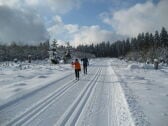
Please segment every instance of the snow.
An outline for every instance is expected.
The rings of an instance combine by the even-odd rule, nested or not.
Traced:
[[[132,65],[128,65],[127,69],[129,70],[136,69],[140,69],[141,67],[137,64],[130,64]]]
[[[154,65],[152,64],[138,63],[139,64],[132,63],[134,64],[129,64],[127,67],[128,70],[139,69],[149,69],[153,70],[154,69]],[[159,65],[159,69],[162,69],[162,67],[163,66]]]
[[[168,120],[168,67],[159,65],[159,69],[155,70],[152,64],[146,64],[134,62],[126,62],[122,60],[106,58],[100,59],[91,59],[88,68],[88,75],[84,75],[82,70],[79,81],[75,81],[74,70],[70,64],[64,64],[54,65],[50,64],[46,61],[34,61],[30,64],[26,62],[18,63],[6,62],[0,63],[0,125],[19,125],[34,126],[38,125],[43,126],[49,125],[60,126],[68,125],[75,126],[131,126],[168,126]]]
[[[7,66],[1,67],[0,73],[1,71],[0,78],[0,87],[1,85],[0,92],[0,104],[5,104],[2,102],[7,102],[11,100],[9,99],[15,99],[15,97],[22,96],[27,93],[31,91],[46,85],[58,79],[71,73],[71,67],[69,64],[63,65],[58,65],[56,66],[49,64],[46,62],[40,63],[36,62],[32,64],[25,63],[17,64],[13,63],[9,63],[9,66]],[[2,66],[7,63],[5,63],[0,66]]]
[[[163,66],[158,69],[159,70],[154,70],[154,69],[151,64],[129,63],[125,63],[127,62],[116,60],[111,61],[117,63],[113,66],[114,70],[119,78],[121,82],[121,85],[125,94],[125,96],[134,120],[136,125],[143,125],[160,126],[158,125],[167,126],[168,124],[168,115],[167,117],[168,111],[168,91],[167,93],[168,85],[168,68]]]

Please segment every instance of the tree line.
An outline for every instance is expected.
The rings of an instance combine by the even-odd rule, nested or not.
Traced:
[[[167,31],[163,26],[160,33],[157,31],[156,30],[154,34],[148,32],[144,33],[140,33],[137,37],[129,38],[126,39],[121,41],[119,40],[113,43],[107,42],[103,42],[98,44],[84,45],[80,45],[76,48],[79,50],[83,52],[87,52],[95,54],[96,57],[114,57],[118,58],[119,57],[123,57],[127,58],[131,60],[137,60],[143,62],[147,60],[151,60],[151,62],[156,58],[164,60],[167,62],[168,62],[168,35]]]
[[[125,40],[119,40],[113,43],[109,42],[102,42],[98,44],[84,45],[80,45],[75,49],[73,47],[73,50],[78,50],[84,54],[88,53],[89,54],[93,54],[97,57],[114,57],[118,58],[118,57],[122,58],[126,58],[129,60],[134,60],[142,62],[148,61],[149,59],[152,63],[155,58],[157,58],[164,61],[168,63],[168,35],[167,30],[163,27],[160,32],[157,31],[156,30],[154,34],[148,32],[144,33],[140,33],[137,37],[129,38]],[[22,61],[27,60],[29,54],[30,55],[31,55],[33,60],[42,60],[49,57],[49,55],[48,51],[50,48],[49,40],[46,41],[37,45],[26,45],[16,44],[16,42],[12,42],[10,45],[6,45],[0,44],[0,61],[12,61],[16,58]],[[66,50],[64,46],[59,46],[59,50],[65,51]]]
[[[10,45],[6,45],[0,44],[0,61],[14,61],[12,60],[17,59],[21,61],[27,60],[29,55],[31,55],[31,58],[34,60],[41,60],[47,58],[48,58],[49,41],[48,40],[45,42],[43,42],[37,45],[25,45],[17,44],[16,42],[12,42]]]

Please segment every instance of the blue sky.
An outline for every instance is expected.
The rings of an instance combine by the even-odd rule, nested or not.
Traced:
[[[45,40],[49,38],[52,42],[52,39],[58,39],[59,44],[63,44],[68,41],[73,45],[76,46],[80,44],[84,44],[99,43],[103,41],[108,41],[113,42],[117,40],[121,40],[128,37],[133,37],[142,32],[152,32],[152,33],[156,30],[160,30],[162,26],[168,28],[168,18],[167,14],[168,10],[168,0],[46,0],[42,2],[39,0],[7,0],[9,1],[0,0],[0,16],[6,15],[0,21],[0,42],[6,43],[10,43],[12,41],[19,41],[24,43],[35,44]]]
[[[115,11],[122,9],[125,9],[130,7],[138,3],[144,3],[148,0],[124,0],[122,1],[118,0],[118,3],[117,0],[116,1],[114,5],[112,1],[113,0],[96,0],[98,1],[85,0],[82,5],[78,8],[76,8],[72,10],[67,13],[62,15],[62,19],[63,19],[65,23],[85,25],[104,25],[104,24],[101,20],[99,16],[102,12]],[[157,4],[158,0],[153,0],[153,3]],[[74,18],[75,17],[77,18]]]

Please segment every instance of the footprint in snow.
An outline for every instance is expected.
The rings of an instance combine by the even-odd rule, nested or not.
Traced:
[[[162,113],[163,116],[168,116],[168,113]]]
[[[20,84],[16,84],[16,86],[24,86],[28,84],[25,83],[18,83]]]
[[[38,76],[38,78],[47,78],[47,76],[46,76],[40,75],[42,76]]]
[[[152,90],[150,88],[146,88],[146,90]]]
[[[136,77],[132,77],[132,79],[145,80],[145,78],[144,77],[134,76]]]
[[[153,105],[153,103],[152,102],[148,102],[149,105]]]
[[[17,92],[21,90],[21,88],[17,88],[12,91]]]
[[[24,78],[26,76],[19,75],[16,77]]]
[[[157,86],[162,89],[163,88],[165,87],[162,86]]]

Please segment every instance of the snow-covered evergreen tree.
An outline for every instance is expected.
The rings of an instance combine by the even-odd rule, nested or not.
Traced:
[[[49,51],[49,57],[51,61],[51,63],[56,64],[60,63],[59,62],[57,48],[58,44],[56,39],[55,38],[52,42],[51,47]]]
[[[161,46],[166,47],[168,47],[168,34],[165,28],[163,27],[161,31],[160,36]]]

